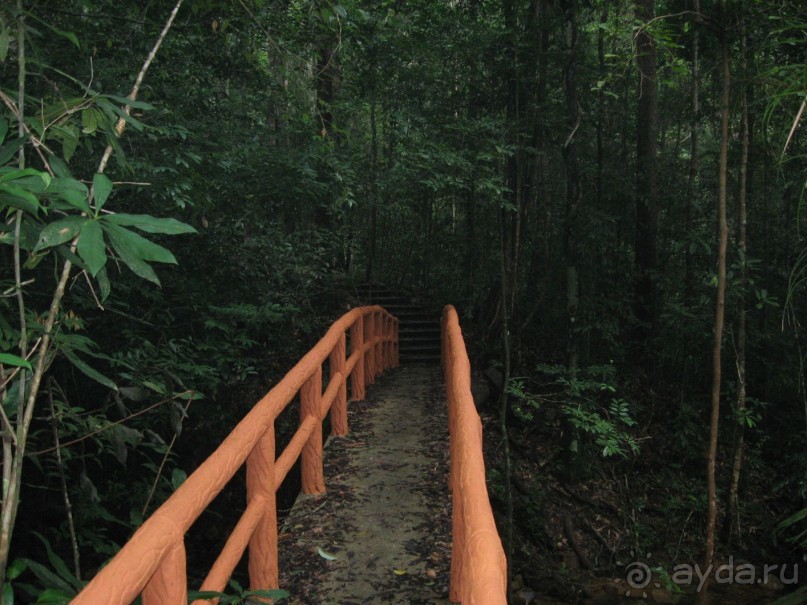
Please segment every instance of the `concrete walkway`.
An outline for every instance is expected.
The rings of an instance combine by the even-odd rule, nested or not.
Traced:
[[[325,478],[327,493],[321,497],[299,496],[280,533],[280,586],[293,594],[289,602],[296,605],[421,604],[448,603],[451,510],[447,484],[448,441],[445,398],[439,368],[414,366],[389,371],[368,388],[366,401],[349,403],[349,436],[329,439],[325,449]]]

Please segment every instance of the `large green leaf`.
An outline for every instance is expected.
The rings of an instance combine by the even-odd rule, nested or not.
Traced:
[[[117,391],[118,389],[117,385],[110,379],[91,367],[81,359],[69,348],[63,348],[62,352],[65,356],[74,366],[88,377],[105,386],[113,390]]]
[[[8,183],[0,183],[0,208],[4,205],[13,207],[34,214],[41,208],[39,201],[36,196],[29,191]]]
[[[109,295],[111,290],[111,285],[107,273],[106,268],[102,268],[96,276],[99,286],[101,290],[101,302],[105,301]]]
[[[0,62],[5,62],[6,60],[10,44],[11,33],[10,29],[3,24],[2,30],[0,30]],[[0,137],[0,141],[2,141],[2,137]]]
[[[145,261],[166,263],[171,264],[177,264],[175,257],[169,250],[149,240],[134,232],[117,225],[104,222],[104,227],[110,235],[114,234],[118,241],[123,243],[137,256]]]
[[[3,144],[0,148],[0,164],[4,164],[9,161],[26,142],[26,138],[17,138]]]
[[[85,184],[75,179],[68,177],[58,177],[53,179],[49,187],[47,188],[46,193],[52,194],[68,203],[69,205],[89,214],[90,210],[87,200],[89,191]]]
[[[35,252],[65,243],[77,235],[82,227],[89,219],[85,217],[77,216],[70,216],[58,220],[45,226],[40,234],[38,242],[34,249]]]
[[[66,593],[57,589],[47,589],[39,594],[34,605],[68,605],[76,594]]]
[[[56,124],[49,129],[54,137],[61,139],[62,143],[62,153],[65,161],[69,162],[78,146],[80,133],[78,127],[72,124],[66,124],[62,125]],[[54,170],[58,175],[59,173],[54,167]]]
[[[113,185],[110,179],[101,173],[95,173],[93,177],[93,195],[97,211],[101,210],[106,202],[112,189]]]
[[[64,560],[55,553],[47,539],[37,531],[30,532],[37,537],[43,544],[46,550],[49,563],[59,576],[70,584],[78,592],[83,586],[80,580],[75,577],[74,573],[70,571]]]
[[[143,131],[147,125],[128,114],[121,108],[105,99],[99,97],[96,101],[99,107],[101,107],[113,121],[118,117],[122,119],[138,131]]]
[[[11,354],[4,353],[0,353],[0,363],[25,368],[32,371],[32,367],[29,362],[22,358],[18,356]]]
[[[0,183],[21,179],[25,177],[38,177],[36,185],[44,190],[48,186],[51,181],[51,176],[46,172],[39,171],[34,169],[14,169],[10,170],[4,169],[0,171]]]
[[[45,586],[49,588],[58,590],[65,594],[75,594],[75,592],[69,583],[50,570],[45,566],[31,559],[22,558],[28,568],[37,578]]]
[[[127,105],[134,109],[149,110],[154,109],[154,106],[144,101],[132,100],[127,97],[120,96],[112,94],[103,95],[120,103],[125,106]]]
[[[53,156],[49,158],[49,162],[54,173],[56,177],[65,178],[72,178],[72,174],[70,170],[65,161],[57,156]]]
[[[100,225],[97,221],[88,221],[81,228],[81,234],[77,246],[77,251],[79,255],[84,261],[91,275],[95,277],[104,266],[107,260],[102,229]]]
[[[144,214],[130,214],[120,213],[106,216],[102,219],[106,222],[122,226],[134,227],[142,231],[150,233],[157,233],[174,235],[176,234],[197,233],[196,229],[189,225],[172,218],[159,218]]]
[[[83,110],[81,114],[82,118],[82,132],[86,134],[92,134],[97,130],[98,126],[97,110],[93,108],[88,108]]]
[[[159,279],[154,271],[148,263],[139,255],[128,237],[120,232],[132,233],[124,229],[115,225],[103,225],[104,229],[109,237],[109,241],[112,247],[118,254],[121,260],[137,275],[160,286]]]

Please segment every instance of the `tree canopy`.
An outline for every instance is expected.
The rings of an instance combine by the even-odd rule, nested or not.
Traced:
[[[609,475],[620,500],[621,542],[609,543],[614,555],[633,548],[673,559],[677,550],[661,519],[643,511],[649,497],[635,482],[675,493],[654,502],[672,518],[689,556],[702,558],[705,535],[718,531],[712,550],[790,559],[802,533],[807,485],[804,313],[807,258],[804,229],[807,8],[799,1],[696,0],[453,0],[446,2],[383,0],[193,0],[114,3],[107,0],[18,1],[0,6],[0,385],[4,478],[0,541],[3,594],[36,602],[47,588],[69,597],[124,542],[128,534],[203,458],[251,404],[355,299],[356,284],[375,281],[460,310],[477,370],[500,374],[497,438],[512,446],[488,461],[503,526],[516,527],[508,556],[517,575],[552,576],[526,569],[534,551],[549,547],[544,486],[549,481],[572,487]],[[704,456],[710,449],[710,402],[723,405],[712,415],[713,489],[706,491]],[[545,469],[538,439],[552,436],[560,452]],[[718,208],[726,212],[721,247]]]

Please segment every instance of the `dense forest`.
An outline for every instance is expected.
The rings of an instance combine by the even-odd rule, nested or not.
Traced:
[[[807,236],[805,230],[807,63],[807,6],[801,0],[149,0],[5,0],[0,7],[0,375],[3,493],[0,515],[0,583],[3,603],[65,603],[206,456],[260,395],[355,301],[357,284],[380,283],[459,310],[478,378],[490,384],[478,404],[487,426],[489,486],[508,556],[515,603],[526,586],[565,602],[577,602],[579,575],[623,577],[626,562],[644,560],[661,579],[677,562],[710,565],[734,557],[756,564],[803,564],[807,511],[807,343],[801,332],[807,301]],[[763,601],[734,594],[726,603]],[[798,589],[789,602],[807,601],[807,591]]]

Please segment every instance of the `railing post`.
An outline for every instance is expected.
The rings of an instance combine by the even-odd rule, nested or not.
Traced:
[[[320,365],[302,387],[300,391],[300,417],[301,423],[307,416],[314,416],[320,420],[303,448],[301,453],[302,489],[304,494],[321,494],[325,492],[322,450],[321,398],[322,394],[322,369]]]
[[[365,343],[370,343],[370,347],[364,357],[365,363],[365,384],[374,384],[376,375],[375,368],[375,338],[376,338],[374,317],[375,313],[374,311],[364,315],[364,335]]]
[[[386,370],[392,367],[392,317],[386,314],[381,318],[384,328],[381,332],[384,336],[384,343],[383,347],[384,359],[384,369]]]
[[[374,313],[375,335],[377,341],[374,348],[375,354],[375,373],[377,377],[383,372],[384,368],[383,352],[384,334],[382,321],[383,317],[381,312]]]
[[[167,552],[149,581],[144,588],[141,596],[143,605],[175,605],[179,603],[187,603],[187,584],[186,555],[184,543],[182,539]]]
[[[394,367],[398,367],[400,363],[399,356],[400,341],[399,340],[399,326],[400,322],[398,318],[394,318]]]
[[[347,405],[347,377],[344,376],[346,360],[346,338],[344,332],[329,356],[329,366],[330,380],[333,380],[337,373],[341,374],[340,385],[330,411],[331,425],[332,428],[331,433],[336,436],[345,436],[348,432]]]
[[[364,333],[363,329],[364,321],[364,317],[360,316],[350,328],[351,356],[355,351],[359,351],[359,357],[351,373],[351,398],[355,400],[363,400],[365,397],[365,378],[364,373],[365,365],[363,349],[364,345]]]
[[[273,421],[247,458],[246,469],[247,502],[260,497],[263,501],[263,515],[249,542],[249,561],[248,565],[251,589],[256,590],[267,590],[279,587],[278,562],[278,537],[275,476],[275,431]]]
[[[453,535],[451,557],[450,574],[450,584],[449,601],[457,603],[462,601],[463,580],[463,571],[465,548],[461,489],[452,489],[452,533]]]

